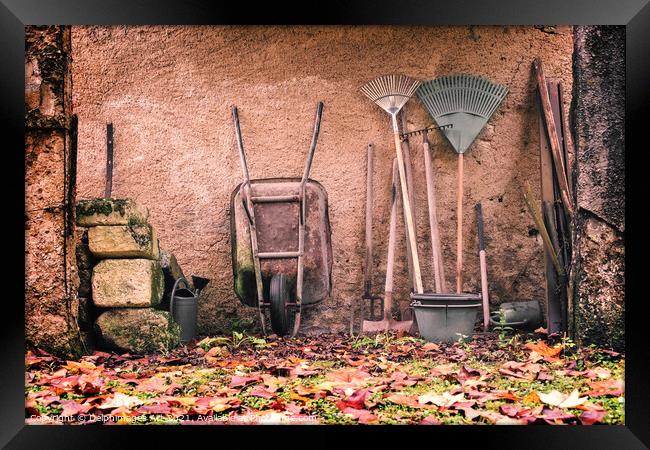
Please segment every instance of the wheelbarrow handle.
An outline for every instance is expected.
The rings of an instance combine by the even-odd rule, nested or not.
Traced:
[[[190,289],[189,284],[185,277],[179,277],[175,282],[175,283],[171,292],[170,303],[170,314],[173,320],[173,309],[175,293],[179,284],[179,283],[183,282],[188,290]]]
[[[234,124],[235,124],[235,129],[241,166],[245,184],[250,184],[250,178],[242,139],[237,107],[233,105],[231,110]]]
[[[309,151],[303,175],[301,182],[301,188],[305,184],[309,177],[310,172],[314,154],[320,130],[320,126],[323,108],[323,102],[319,101],[317,106],[316,117],[313,134]]]

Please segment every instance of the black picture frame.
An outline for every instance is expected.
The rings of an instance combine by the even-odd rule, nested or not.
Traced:
[[[643,183],[641,158],[645,157],[647,145],[642,126],[647,127],[650,70],[648,52],[650,37],[650,6],[647,0],[534,0],[450,0],[425,3],[421,1],[334,1],[324,4],[306,2],[302,5],[268,2],[258,5],[245,2],[218,3],[203,0],[87,1],[59,0],[0,0],[0,118],[5,129],[0,141],[3,151],[2,178],[5,183],[5,234],[0,236],[4,247],[5,284],[0,331],[3,351],[0,367],[0,445],[7,448],[106,448],[127,445],[138,437],[146,438],[149,446],[179,440],[184,445],[265,445],[275,443],[294,446],[312,446],[316,434],[331,439],[319,441],[329,445],[346,444],[352,435],[362,440],[356,445],[370,446],[381,445],[391,435],[396,445],[413,447],[417,445],[490,448],[563,449],[642,449],[650,445],[650,392],[648,372],[648,340],[643,331],[646,318],[642,304],[647,302],[641,282],[641,272],[645,267],[643,250],[647,248],[643,224],[645,214],[643,199],[636,203],[633,198],[649,191]],[[24,228],[19,218],[24,216],[24,153],[19,151],[24,144],[24,26],[46,24],[379,24],[402,25],[481,25],[581,24],[626,25],[626,35],[626,229],[626,426],[554,427],[256,427],[252,436],[249,427],[121,427],[118,431],[108,427],[24,426],[24,285],[24,239]],[[227,441],[197,435],[227,430],[237,440]]]

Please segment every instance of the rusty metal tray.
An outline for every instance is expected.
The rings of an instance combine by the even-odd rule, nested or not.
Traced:
[[[257,242],[260,253],[289,252],[298,252],[299,204],[298,200],[301,178],[273,178],[250,180],[253,199],[268,197],[277,198],[273,202],[254,201],[253,206],[257,232]],[[309,178],[305,185],[305,230],[303,260],[304,268],[303,295],[302,304],[306,306],[316,304],[328,298],[331,292],[332,251],[331,242],[331,232],[328,213],[327,193],[321,184]],[[234,289],[237,296],[244,305],[253,307],[258,306],[250,224],[242,198],[242,183],[236,187],[231,196],[230,206],[232,263],[234,279]],[[292,258],[284,259],[260,259],[261,271],[264,293],[264,297],[268,298],[270,279],[275,273],[284,273],[287,277],[291,290],[295,296],[297,268],[297,259]],[[287,196],[287,201],[278,201],[277,197]]]

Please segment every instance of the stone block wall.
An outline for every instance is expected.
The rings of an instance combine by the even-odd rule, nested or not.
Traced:
[[[139,354],[166,351],[178,345],[180,329],[167,311],[160,309],[165,290],[165,271],[170,273],[168,256],[166,271],[162,266],[158,240],[152,226],[147,222],[148,210],[129,199],[98,198],[77,202],[77,224],[84,227],[83,237],[77,244],[77,255],[82,281],[78,294],[84,295],[79,314],[80,323],[88,339],[103,349]]]

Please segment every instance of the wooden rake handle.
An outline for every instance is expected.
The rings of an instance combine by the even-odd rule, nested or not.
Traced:
[[[395,113],[391,115],[392,120],[394,139],[396,149],[399,171],[401,192],[404,208],[406,212],[406,222],[408,238],[411,248],[411,254],[413,262],[414,273],[416,285],[415,288],[417,293],[423,293],[423,289],[421,277],[420,266],[415,236],[415,232],[407,182],[404,159],[401,147],[401,141]]]
[[[458,175],[457,198],[457,253],[456,276],[456,289],[457,293],[462,293],[462,278],[463,256],[463,236],[462,228],[463,210],[463,154],[459,152],[458,161]]]

